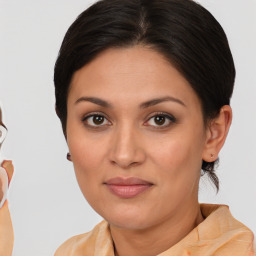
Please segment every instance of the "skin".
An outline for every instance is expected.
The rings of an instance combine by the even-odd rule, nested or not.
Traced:
[[[3,196],[2,186],[3,186],[1,179],[0,182],[0,202],[2,200]],[[2,113],[0,108],[0,125],[2,125]],[[1,148],[1,143],[0,145],[0,150]]]
[[[2,186],[3,186],[1,179],[0,180],[0,202],[2,200],[3,196]]]
[[[68,113],[67,120],[67,140],[77,179],[82,193],[93,208],[110,223],[110,228],[115,247],[115,254],[120,256],[133,255],[147,256],[159,254],[178,242],[203,220],[198,201],[198,188],[202,158],[206,161],[214,161],[225,140],[231,121],[231,110],[229,106],[225,106],[220,110],[220,115],[205,126],[200,101],[188,82],[163,56],[149,48],[138,46],[127,48],[106,50],[97,57],[74,74],[70,87],[67,106]],[[119,197],[110,192],[104,182],[113,177],[136,177],[147,181],[153,184],[149,189],[133,198],[125,199]],[[95,97],[108,103],[109,106],[101,106],[82,97]],[[96,113],[104,117],[102,123],[96,123],[88,116]],[[143,103],[157,99],[165,99],[153,105],[145,104],[141,107]],[[163,117],[164,123],[156,122],[155,116]]]
[[[13,166],[11,161],[4,160],[1,164],[1,167],[5,169],[8,176],[9,184],[13,175]],[[3,196],[2,186],[3,186],[1,179],[0,182],[0,201],[2,200]],[[2,120],[2,112],[0,108],[0,125],[5,127]],[[1,145],[0,143],[0,151],[1,149],[2,143]]]
[[[12,224],[9,210],[8,205],[8,201],[6,200],[4,204],[0,210],[0,255],[2,255],[11,256],[12,254],[14,237]],[[10,183],[13,173],[13,166],[11,161],[6,161],[6,160],[2,163],[1,167],[2,167],[6,170],[8,177]]]

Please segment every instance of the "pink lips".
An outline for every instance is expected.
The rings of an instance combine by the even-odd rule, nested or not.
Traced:
[[[127,198],[132,198],[136,196],[149,189],[153,184],[135,177],[125,178],[117,177],[111,179],[104,183],[109,189],[112,193],[119,197],[129,199]]]

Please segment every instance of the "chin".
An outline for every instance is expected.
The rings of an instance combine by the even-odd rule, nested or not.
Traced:
[[[120,229],[133,230],[143,230],[149,228],[150,225],[149,224],[147,220],[143,220],[141,221],[135,218],[120,218],[118,219],[113,219],[107,220],[109,224],[115,227]]]
[[[141,209],[142,208],[136,209],[132,209],[132,207],[127,208],[129,209],[123,210],[116,210],[118,209],[113,210],[113,209],[109,212],[100,213],[101,216],[112,225],[118,228],[122,229],[139,230],[148,228],[150,225],[152,214],[148,214]]]

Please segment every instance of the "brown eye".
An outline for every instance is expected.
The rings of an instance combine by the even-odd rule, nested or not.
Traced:
[[[83,121],[87,126],[96,127],[104,126],[106,125],[110,125],[110,123],[103,115],[99,115],[96,114],[92,115],[91,115],[84,118]]]
[[[104,117],[102,116],[93,116],[93,123],[97,125],[102,125],[100,124],[104,123]]]
[[[165,119],[167,119],[163,116],[158,116],[154,117],[154,119],[155,124],[156,124],[160,126],[164,124],[165,123]]]
[[[147,122],[146,126],[151,126],[157,128],[165,128],[172,124],[176,122],[176,120],[173,116],[166,114],[159,114],[152,116]]]

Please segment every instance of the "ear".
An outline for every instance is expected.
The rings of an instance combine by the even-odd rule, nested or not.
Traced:
[[[218,157],[218,155],[225,142],[228,133],[232,120],[232,110],[230,106],[228,105],[224,105],[221,109],[219,114],[217,117],[210,121],[207,128],[206,135],[206,140],[204,150],[202,155],[202,159],[207,162],[211,162],[215,161]]]

